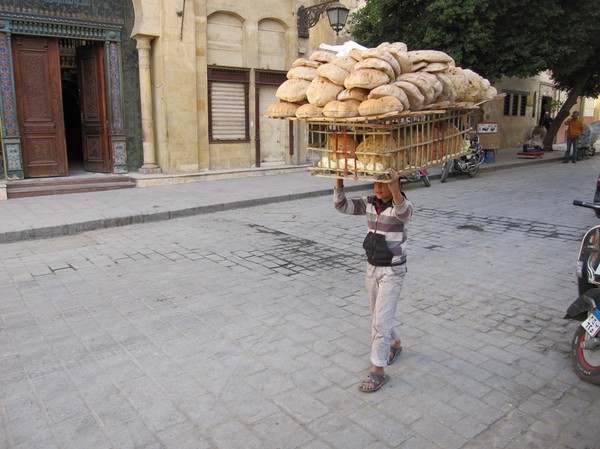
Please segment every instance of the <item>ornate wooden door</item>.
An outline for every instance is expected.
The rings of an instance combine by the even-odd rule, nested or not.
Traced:
[[[107,127],[107,115],[105,89],[104,52],[102,43],[96,43],[77,48],[77,57],[80,103],[82,118],[82,137],[84,169],[93,172],[110,172],[112,167],[108,142]]]
[[[18,117],[22,135],[22,152],[25,177],[46,177],[67,175],[67,165],[64,123],[62,108],[62,97],[58,43],[57,39],[21,36],[13,36],[13,55]]]

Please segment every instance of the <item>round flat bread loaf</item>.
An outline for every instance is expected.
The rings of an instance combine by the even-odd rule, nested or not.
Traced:
[[[493,99],[498,95],[497,90],[495,87],[491,86],[490,85],[484,94],[484,98],[485,100],[489,100]]]
[[[397,77],[395,81],[407,81],[417,85],[420,89],[424,89],[432,86],[434,81],[436,79],[434,75],[424,72],[411,72],[409,73],[403,74]]]
[[[349,74],[349,72],[342,68],[332,63],[326,63],[317,68],[316,72],[319,76],[323,77],[336,84],[342,86],[344,85],[344,81]]]
[[[336,100],[337,96],[345,87],[336,84],[323,77],[317,76],[309,85],[306,91],[306,97],[310,103],[320,107],[323,107],[331,101]]]
[[[411,72],[413,73],[404,74],[398,77],[396,81],[406,81],[411,83],[415,85],[420,91],[424,97],[424,105],[434,102],[437,97],[436,92],[433,88],[433,83],[437,81],[436,77],[430,74],[422,72]]]
[[[390,96],[386,96],[376,99],[368,99],[362,102],[359,107],[358,110],[361,116],[372,116],[384,114],[392,112],[401,112],[403,109],[403,104],[398,98]]]
[[[397,143],[393,137],[388,133],[383,134],[375,134],[367,136],[356,149],[356,159],[360,162],[370,171],[378,171],[382,172],[388,170],[390,167],[390,156],[388,152],[397,147]]]
[[[362,101],[366,100],[369,93],[369,89],[357,88],[353,88],[349,89],[345,89],[338,94],[337,99],[341,101],[351,100],[355,100]]]
[[[407,73],[412,71],[412,66],[413,64],[409,57],[407,52],[399,49],[395,47],[391,47],[389,50],[390,54],[396,59],[399,64],[401,69],[401,73]]]
[[[443,101],[437,101],[433,103],[427,105],[425,109],[429,110],[440,109],[447,109],[453,106],[453,103],[449,101],[445,100]]]
[[[483,98],[486,89],[484,89],[483,84],[483,78],[479,75],[473,71],[469,69],[463,69],[463,74],[466,75],[469,86],[467,90],[467,94],[465,100],[470,101],[476,102]]]
[[[322,64],[317,61],[308,60],[304,58],[298,58],[292,63],[292,67],[308,67],[317,68],[320,64]]]
[[[420,71],[420,70],[428,65],[428,62],[426,61],[416,61],[418,62],[413,62],[412,66],[412,70],[413,72]]]
[[[443,86],[440,80],[436,79],[438,78],[434,76],[434,80],[432,83],[432,87],[434,90],[436,99],[442,94],[443,90]]]
[[[413,169],[426,164],[427,146],[422,144],[426,138],[424,133],[417,128],[406,128],[397,138],[400,147],[406,147],[404,152],[407,156],[405,161],[407,169]]]
[[[421,91],[424,97],[424,101],[423,106],[429,105],[429,104],[433,103],[436,99],[435,92],[433,88],[433,87],[428,85],[426,89]]]
[[[292,67],[287,73],[287,79],[303,79],[308,81],[312,81],[317,75],[317,69],[311,67],[303,66],[296,67]]]
[[[425,99],[419,88],[412,83],[405,81],[399,81],[392,83],[395,85],[403,89],[408,97],[409,102],[411,111],[418,111],[422,109]]]
[[[356,48],[352,48],[348,55],[356,61],[360,61],[363,59],[362,54],[362,50]]]
[[[429,62],[427,65],[420,69],[421,71],[426,72],[441,72],[445,70],[450,66],[446,63]]]
[[[453,84],[456,92],[456,96],[455,101],[460,102],[467,101],[463,99],[466,97],[469,86],[469,83],[465,75],[460,67],[449,67],[445,73],[449,77]]]
[[[408,50],[407,44],[406,44],[403,42],[394,42],[390,44],[391,48],[392,48],[396,49],[400,51],[407,52]]]
[[[391,80],[395,79],[396,75],[392,67],[389,63],[382,59],[378,58],[368,57],[357,63],[356,62],[355,70],[366,69],[373,69],[380,70],[387,74]]]
[[[463,142],[466,142],[467,146],[470,144],[464,140],[459,129],[453,123],[446,123],[439,127],[435,127],[433,130],[432,158],[435,160],[441,160],[445,156],[454,155],[462,151]]]
[[[292,103],[283,101],[283,102],[272,103],[268,108],[266,114],[268,117],[279,118],[291,117],[295,116],[296,112],[300,105],[296,103]]]
[[[441,51],[435,50],[417,50],[413,51],[409,51],[408,54],[413,62],[423,61],[432,62],[439,62],[454,63],[453,58],[447,54]]]
[[[333,64],[347,71],[347,72],[351,72],[353,71],[357,61],[351,57],[349,56],[344,56],[342,57],[336,57],[333,61],[332,59],[331,64]]]
[[[490,83],[488,79],[481,77],[482,90],[485,91],[490,87]]]
[[[300,79],[289,79],[280,85],[276,92],[276,97],[280,100],[290,102],[292,103],[301,102],[307,99],[307,90],[311,83],[311,82],[306,80]]]
[[[330,160],[335,161],[346,157],[354,158],[358,144],[354,137],[354,136],[340,132],[334,132],[328,135],[327,147],[331,152],[329,155]]]
[[[401,67],[396,59],[389,51],[377,48],[372,48],[363,51],[362,55],[363,59],[370,58],[376,58],[381,59],[387,62],[392,68],[394,72],[395,76],[390,76],[391,80],[392,79],[402,73]]]
[[[319,50],[311,54],[310,59],[310,60],[324,63],[328,63],[332,61],[336,56],[332,53],[327,51]]]
[[[392,150],[397,147],[397,143],[395,139],[388,133],[383,133],[381,134],[375,134],[369,135],[360,143],[356,149],[357,153],[359,152],[368,153],[381,153],[386,152]]]
[[[443,87],[441,83],[435,75],[435,74],[428,72],[424,72],[415,72],[416,78],[419,79],[424,80],[428,85],[434,89],[434,100],[443,92]]]
[[[342,101],[334,100],[327,103],[323,109],[323,113],[325,117],[341,118],[356,117],[360,115],[358,109],[361,102],[357,100],[352,100]]]
[[[297,109],[295,113],[296,117],[301,118],[314,118],[323,117],[323,108],[317,106],[309,103],[302,105]]]
[[[359,69],[361,70],[356,70],[349,74],[349,75],[344,82],[344,86],[348,89],[356,87],[367,89],[372,89],[380,85],[387,84],[390,82],[389,76],[380,70],[372,69]]]
[[[445,101],[454,102],[456,98],[456,91],[453,83],[449,77],[444,73],[436,73],[436,77],[442,85],[442,93],[438,97],[438,101]]]
[[[379,86],[371,90],[368,96],[368,99],[376,99],[388,96],[390,96],[398,98],[402,104],[404,110],[410,109],[410,104],[404,90],[397,86],[392,84],[388,84]]]

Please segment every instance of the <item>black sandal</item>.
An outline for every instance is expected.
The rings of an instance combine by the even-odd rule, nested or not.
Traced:
[[[378,390],[391,379],[388,375],[382,376],[373,371],[374,372],[370,372],[366,379],[362,380],[358,387],[360,391],[365,392],[374,392]]]
[[[387,361],[387,365],[391,365],[395,360],[398,355],[402,352],[402,346],[398,347],[395,347],[391,346],[389,352]]]

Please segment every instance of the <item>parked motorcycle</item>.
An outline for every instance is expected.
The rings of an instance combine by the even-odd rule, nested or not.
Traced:
[[[596,151],[595,144],[596,141],[600,135],[600,121],[597,121],[586,126],[585,131],[578,141],[577,156],[578,160],[584,159],[588,159],[594,156]]]
[[[423,169],[416,172],[406,174],[402,176],[402,179],[407,181],[408,182],[417,182],[422,180],[424,184],[426,187],[430,187],[431,185],[427,170]]]
[[[444,183],[450,173],[457,173],[466,174],[471,177],[473,177],[477,174],[479,167],[484,162],[485,153],[477,135],[476,135],[470,139],[470,146],[471,152],[457,159],[443,163],[440,181]]]
[[[583,238],[580,249],[577,265],[577,275],[579,296],[569,307],[564,318],[576,320],[581,322],[573,336],[570,356],[577,375],[583,380],[590,383],[600,385],[600,246],[600,224],[589,229]],[[600,203],[573,200],[573,205],[589,208],[600,212]]]

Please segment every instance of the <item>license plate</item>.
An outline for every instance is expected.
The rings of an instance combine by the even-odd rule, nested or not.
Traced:
[[[588,318],[581,324],[583,326],[587,333],[594,337],[600,332],[600,312],[598,309],[594,309],[592,314],[590,314]]]

